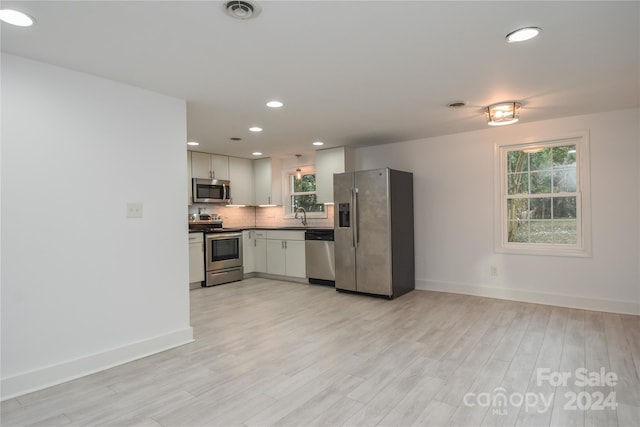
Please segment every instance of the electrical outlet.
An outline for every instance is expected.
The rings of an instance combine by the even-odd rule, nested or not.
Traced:
[[[131,203],[127,203],[126,213],[126,217],[129,218],[142,218],[142,207],[143,209],[142,203],[138,202],[137,203],[129,202]]]
[[[493,265],[490,268],[490,272],[491,276],[498,276],[497,266]]]

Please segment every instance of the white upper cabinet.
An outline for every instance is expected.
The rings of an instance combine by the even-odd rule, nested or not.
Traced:
[[[229,158],[230,157],[206,153],[196,152],[192,152],[192,160],[191,162],[192,176],[194,178],[229,180]]]
[[[257,205],[282,205],[282,173],[279,159],[269,158],[260,159],[254,160],[255,203]]]
[[[255,201],[253,160],[240,158],[233,157],[229,157],[229,179],[231,182],[231,204],[242,205],[254,205]]]
[[[348,172],[353,170],[353,156],[352,149],[345,147],[334,148],[321,150],[316,151],[316,183],[317,199],[318,203],[333,203],[333,174]]]

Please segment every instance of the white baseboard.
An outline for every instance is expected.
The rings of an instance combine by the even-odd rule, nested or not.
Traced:
[[[298,283],[305,284],[309,283],[307,278],[297,278],[297,277],[277,275],[257,272],[253,273],[254,277],[262,278],[281,281]]]
[[[570,295],[554,294],[522,290],[493,287],[481,285],[464,284],[445,282],[421,280],[416,280],[416,289],[469,295],[516,301],[572,308],[587,310],[607,312],[623,314],[640,315],[640,302],[590,298]]]
[[[194,341],[192,327],[180,330],[95,354],[27,372],[4,378],[0,381],[1,401],[42,389],[78,378],[157,353],[189,343]]]

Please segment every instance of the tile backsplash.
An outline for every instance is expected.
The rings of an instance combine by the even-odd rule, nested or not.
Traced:
[[[284,218],[284,209],[281,205],[274,207],[256,207],[255,226],[260,227],[262,226],[267,227],[298,226],[302,226],[300,219],[288,218]],[[333,227],[333,205],[325,205],[327,212],[327,218],[308,218],[307,222],[309,227]]]
[[[195,204],[188,207],[188,214],[199,213],[199,208],[205,213],[219,215],[222,219],[224,228],[243,227],[274,227],[301,226],[301,220],[292,218],[284,218],[284,209],[282,206],[268,207],[230,207],[207,204]],[[308,218],[308,227],[333,227],[334,209],[334,205],[326,205],[327,214],[327,218]]]

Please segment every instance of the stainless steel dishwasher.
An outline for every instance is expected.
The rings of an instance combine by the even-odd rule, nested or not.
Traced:
[[[319,229],[305,230],[305,253],[306,273],[309,283],[335,286],[334,232],[334,229],[321,230]]]

